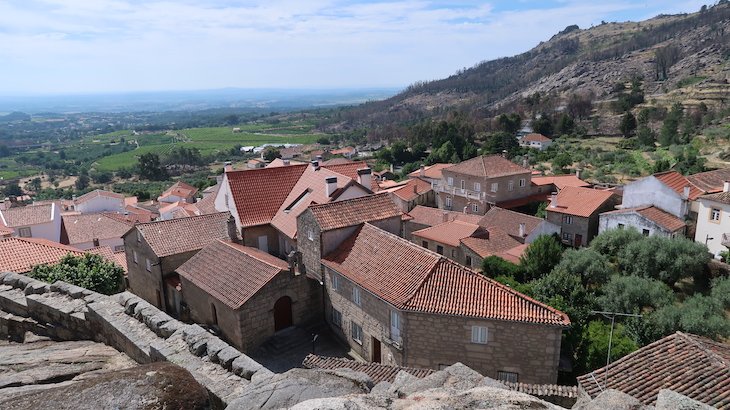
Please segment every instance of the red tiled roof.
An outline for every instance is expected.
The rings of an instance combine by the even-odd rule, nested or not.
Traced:
[[[495,226],[488,229],[488,235],[480,235],[473,237],[466,237],[461,239],[461,243],[466,247],[470,249],[482,258],[494,255],[500,256],[500,254],[518,246],[522,243]]]
[[[419,178],[410,178],[406,184],[392,191],[391,192],[395,195],[401,199],[405,201],[410,201],[416,199],[419,195],[423,195],[427,192],[432,190],[430,183]]]
[[[454,315],[560,326],[568,326],[570,322],[567,315],[532,299],[490,279],[424,248],[368,224],[364,224],[336,250],[321,260],[325,266],[336,271],[399,309],[436,314]]]
[[[51,203],[52,204],[38,205],[32,205],[9,208],[10,209],[0,211],[0,223],[4,222],[5,226],[12,228],[21,227],[29,225],[44,224],[52,221],[54,212],[55,204]]]
[[[404,371],[416,377],[421,378],[425,377],[435,372],[433,369],[426,369],[396,366],[392,366],[379,363],[369,362],[362,362],[336,357],[325,357],[312,354],[308,354],[303,361],[302,366],[308,369],[325,369],[332,370],[344,368],[349,369],[367,374],[375,384],[384,381],[392,383],[399,372]]]
[[[454,211],[450,211],[441,209],[418,205],[407,214],[412,217],[411,221],[416,224],[430,226],[434,226],[450,220],[450,221],[457,220],[474,224],[478,224],[483,216]]]
[[[194,205],[198,210],[200,215],[216,213],[218,212],[215,206],[215,199],[217,195],[220,188],[219,183],[213,187],[213,191],[202,199],[196,202]]]
[[[113,192],[102,190],[97,189],[89,192],[76,198],[75,201],[76,204],[80,204],[87,201],[100,196],[117,199],[123,202],[125,198],[124,195]]]
[[[115,260],[117,264],[123,268],[124,272],[128,272],[128,268],[126,256],[125,251],[120,251],[118,252],[114,252],[113,255]]]
[[[107,239],[120,238],[129,230],[133,223],[129,222],[125,222],[105,214],[84,214],[80,215],[66,215],[62,217],[64,225],[70,245],[79,244],[87,242],[91,242],[95,239]]]
[[[352,162],[338,164],[322,165],[322,167],[334,172],[341,174],[350,178],[354,180],[354,181],[358,181],[357,169],[370,168],[368,164],[364,161],[358,161]],[[376,178],[371,178],[371,186],[368,188],[375,192],[379,190],[379,187]]]
[[[428,166],[426,166],[424,170],[424,176],[422,177],[433,179],[442,179],[442,169],[450,167],[455,164],[445,163],[438,163]],[[409,178],[421,177],[420,169],[408,174]]]
[[[557,206],[553,207],[553,203],[547,206],[546,211],[567,214],[582,217],[588,217],[594,213],[609,200],[614,196],[613,192],[588,188],[572,187],[566,187],[557,194]]]
[[[340,157],[336,157],[338,158],[333,158],[325,161],[320,164],[323,166],[328,166],[346,164],[348,164],[354,162],[346,158]],[[315,152],[312,152],[312,155],[321,155],[321,153],[319,154],[315,154]]]
[[[470,237],[482,229],[480,226],[475,224],[459,221],[449,221],[437,225],[419,230],[412,233],[412,236],[441,243],[454,247],[459,247],[461,239]]]
[[[100,246],[89,249],[85,251],[87,253],[96,254],[101,256],[105,259],[122,267],[125,273],[127,272],[126,256],[123,251],[121,252],[114,253],[112,249],[108,246]],[[121,257],[117,255],[121,253]]]
[[[304,164],[281,167],[254,169],[228,172],[226,174],[230,188],[231,195],[239,216],[240,224],[244,227],[260,225],[270,223],[274,216],[297,182],[304,171],[309,165]]]
[[[355,148],[349,146],[340,149],[332,150],[331,153],[332,155],[349,154],[355,152]]]
[[[718,192],[716,193],[699,196],[698,199],[704,199],[713,201],[726,204],[730,204],[730,192]]]
[[[508,234],[519,239],[519,231],[520,223],[525,223],[525,235],[528,235],[542,223],[544,222],[544,219],[529,215],[501,208],[494,206],[478,221],[478,225],[488,228],[495,227]]]
[[[177,269],[180,276],[188,280],[215,299],[219,300],[233,309],[238,309],[277,275],[282,271],[286,271],[290,268],[286,262],[255,248],[240,245],[224,241],[218,240],[209,244]]]
[[[400,218],[402,213],[395,205],[387,193],[382,193],[324,204],[316,205],[311,205],[309,209],[319,224],[320,228],[322,232],[345,227],[358,225],[363,223],[383,220],[396,217]]]
[[[683,195],[685,186],[690,186],[689,200],[694,200],[705,192],[695,186],[685,177],[676,171],[667,171],[655,174],[653,176],[671,189],[678,193],[680,196]]]
[[[139,224],[125,234],[124,237],[138,230],[158,257],[162,257],[201,249],[213,241],[220,239],[230,239],[228,231],[228,221],[231,216],[230,212],[220,212],[220,213],[160,221]]]
[[[177,196],[183,198],[189,198],[193,197],[198,192],[198,188],[195,187],[182,181],[178,181],[162,193],[159,198],[165,198],[171,196]]]
[[[543,202],[547,201],[552,193],[548,192],[534,194],[526,197],[509,200],[497,202],[496,205],[501,208],[507,209],[511,209],[521,207],[531,203],[539,202]]]
[[[719,409],[730,409],[730,345],[719,343],[703,337],[680,332],[671,335],[643,347],[610,364],[608,372],[608,386],[603,386],[606,369],[601,368],[577,378],[580,386],[593,398],[606,388],[616,389],[634,397],[646,405],[654,404],[660,389],[668,389]]]
[[[522,141],[525,142],[529,142],[533,141],[538,142],[549,142],[553,141],[549,138],[541,134],[537,133],[532,133],[526,135],[522,137]]]
[[[13,228],[5,227],[7,226],[3,225],[2,221],[0,219],[0,237],[12,235],[15,231]]]
[[[662,227],[670,232],[676,231],[686,227],[686,223],[681,219],[654,206],[644,206],[646,207],[628,208],[606,212],[603,214],[615,214],[634,213],[638,214]]]
[[[529,246],[529,244],[521,244],[505,251],[495,255],[505,260],[514,264],[519,264],[522,256],[525,251]]]
[[[725,181],[730,181],[730,168],[725,168],[689,175],[686,178],[699,189],[707,193],[712,193],[722,191],[723,187]]]
[[[582,187],[590,187],[590,184],[578,178],[574,175],[555,175],[551,176],[546,176],[532,177],[532,183],[539,186],[553,185],[559,190],[563,189],[565,186]]]
[[[486,156],[480,156],[464,161],[460,163],[444,169],[444,170],[456,173],[480,177],[492,178],[509,175],[532,173],[529,169],[524,168],[499,155],[490,155]]]
[[[75,248],[47,240],[38,238],[20,238],[15,237],[11,238],[0,239],[0,272],[8,271],[18,273],[23,273],[30,272],[34,266],[42,264],[55,264],[69,253],[75,256],[82,256],[85,252]]]

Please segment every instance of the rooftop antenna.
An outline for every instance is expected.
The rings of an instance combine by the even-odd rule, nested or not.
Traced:
[[[633,314],[616,312],[598,311],[591,311],[590,314],[598,314],[602,315],[608,319],[611,319],[611,328],[610,332],[608,348],[606,362],[606,367],[604,379],[604,390],[608,388],[608,375],[610,364],[610,357],[612,345],[612,338],[614,331],[615,319],[617,316],[624,317],[633,317],[642,318],[643,316],[639,314]]]

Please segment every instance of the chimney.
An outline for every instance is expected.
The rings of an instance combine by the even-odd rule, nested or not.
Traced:
[[[575,173],[576,178],[580,179],[580,178],[581,169],[580,168],[576,168],[576,175]]]
[[[522,238],[526,237],[526,224],[524,223],[519,223],[519,237]]]
[[[390,172],[393,173],[394,173],[394,166],[391,162],[390,167]]]
[[[422,178],[426,177],[425,176],[425,165],[421,164],[419,170],[419,176]]]
[[[326,195],[327,197],[331,197],[334,192],[337,188],[337,178],[335,177],[329,177],[325,179],[326,187]]]
[[[556,208],[558,205],[557,196],[557,192],[552,192],[550,199],[550,208]]]
[[[523,168],[529,168],[529,161],[527,157],[525,157],[523,158],[523,162],[522,164]]]
[[[235,220],[235,219],[232,215],[228,218],[227,223],[228,235],[230,240],[234,243],[241,244],[242,242],[238,235],[238,232]]]
[[[289,159],[285,159],[283,160],[282,160],[284,165],[286,166],[290,165],[290,161]]]
[[[508,151],[507,150],[503,150],[502,152],[502,156],[503,158],[507,158]]]
[[[363,186],[368,189],[370,189],[372,184],[371,180],[372,174],[372,170],[369,168],[362,168],[357,170],[358,178],[358,183],[359,183]]]
[[[320,168],[319,161],[315,160],[311,161],[312,168],[316,171],[318,171]]]
[[[690,194],[690,186],[688,185],[684,187],[683,192],[683,197],[684,199],[688,199]]]
[[[442,217],[442,222],[448,222],[449,220],[449,216],[448,212],[443,212]]]
[[[463,207],[463,213],[466,214],[467,214],[468,206],[469,205]]]
[[[413,192],[414,194],[418,194],[418,191],[417,186],[415,183],[413,186]]]
[[[729,192],[730,190],[730,181],[724,181],[723,186],[723,192]]]

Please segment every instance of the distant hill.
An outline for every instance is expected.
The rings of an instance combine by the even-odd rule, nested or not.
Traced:
[[[450,110],[461,110],[481,117],[522,109],[526,98],[535,95],[552,96],[552,109],[560,109],[571,95],[576,93],[589,95],[596,103],[610,98],[617,84],[637,77],[642,79],[643,90],[648,99],[666,99],[698,104],[703,101],[708,105],[723,103],[730,93],[727,83],[730,76],[730,4],[726,1],[692,14],[662,15],[642,22],[608,23],[587,29],[571,26],[529,51],[516,56],[483,62],[441,80],[415,83],[399,94],[386,100],[367,103],[340,114],[341,125],[362,124],[368,126],[412,122],[419,119],[444,117]]]
[[[0,123],[4,123],[18,121],[30,121],[32,117],[28,114],[21,112],[19,112],[15,111],[17,112],[12,112],[6,115],[0,115]]]

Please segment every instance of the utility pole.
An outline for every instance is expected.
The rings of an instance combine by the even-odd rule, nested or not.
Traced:
[[[614,330],[615,320],[616,316],[627,317],[636,317],[640,318],[644,316],[637,314],[632,314],[616,312],[596,311],[591,311],[591,314],[598,314],[602,315],[608,319],[611,319],[611,328],[610,332],[608,348],[605,371],[604,384],[604,390],[608,388],[608,375],[610,364],[610,357],[612,345],[612,338]]]

